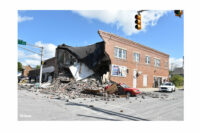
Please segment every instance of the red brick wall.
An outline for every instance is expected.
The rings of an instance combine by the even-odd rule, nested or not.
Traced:
[[[156,76],[168,77],[169,76],[169,72],[168,67],[165,67],[165,62],[169,62],[169,55],[160,52],[150,48],[144,46],[133,42],[131,41],[103,31],[99,31],[99,33],[102,38],[106,43],[105,47],[105,51],[109,54],[111,60],[111,64],[125,66],[129,69],[128,72],[127,76],[125,77],[112,76],[110,73],[110,79],[116,82],[123,83],[125,83],[131,87],[133,87],[133,70],[136,69],[142,72],[142,74],[137,77],[137,88],[144,88],[143,83],[143,76],[144,74],[148,76],[147,85],[147,87],[153,87],[153,81],[154,81],[153,77]],[[122,59],[117,59],[119,58],[114,57],[114,47],[116,47],[116,46],[127,50],[127,56],[126,60]],[[136,52],[140,54],[140,61],[136,68],[136,63],[133,59],[133,53]],[[154,67],[154,57],[159,58],[160,60],[160,67]],[[145,56],[147,55],[151,57],[151,64],[145,64]]]
[[[25,66],[24,70],[23,71],[23,76],[27,77],[30,70],[31,70],[33,69],[29,66]]]

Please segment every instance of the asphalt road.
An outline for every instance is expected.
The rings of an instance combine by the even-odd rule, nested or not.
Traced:
[[[153,98],[149,96],[144,96],[132,97],[128,99],[124,98],[111,98],[110,101],[105,101],[100,98],[81,98],[71,99],[67,102],[66,100],[62,99],[52,99],[50,95],[44,94],[37,92],[32,92],[25,90],[18,90],[18,120],[22,121],[31,120],[40,120],[44,121],[55,120],[64,120],[75,121],[73,120],[82,121],[98,121],[102,120],[117,121],[180,121],[184,120],[184,109],[183,104],[184,90],[177,90],[176,92],[170,93],[152,92],[159,95],[159,98]]]

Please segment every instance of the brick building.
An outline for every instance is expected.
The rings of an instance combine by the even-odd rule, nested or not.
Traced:
[[[28,66],[23,66],[22,75],[22,76],[27,77],[29,73],[30,70],[31,72],[32,68],[30,65],[26,65]]]
[[[88,77],[94,74],[99,76],[103,81],[110,80],[120,83],[126,83],[128,86],[138,88],[147,88],[156,87],[160,85],[164,80],[168,80],[169,74],[168,65],[169,67],[169,55],[145,46],[137,43],[118,36],[110,33],[99,30],[98,32],[103,41],[90,45],[82,47],[75,47],[69,46],[65,44],[59,45],[56,50],[55,57],[52,58],[45,61],[43,71],[43,81],[47,81],[49,76],[56,78],[62,75],[74,77],[77,81]],[[30,72],[30,77],[32,78],[39,77],[39,69]]]
[[[105,52],[109,55],[111,62],[110,68],[110,72],[106,74],[109,75],[110,80],[117,82],[124,83],[125,83],[131,87],[143,88],[150,87],[156,87],[166,80],[168,80],[169,74],[168,66],[169,64],[169,55],[151,48],[145,46],[129,40],[110,33],[99,30],[98,32],[101,37],[105,43]]]

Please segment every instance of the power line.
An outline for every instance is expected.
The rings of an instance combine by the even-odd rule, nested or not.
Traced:
[[[18,46],[18,47],[28,51],[31,52],[41,55],[41,54],[36,52],[29,49]]]

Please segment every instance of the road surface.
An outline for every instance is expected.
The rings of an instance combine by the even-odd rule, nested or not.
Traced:
[[[110,101],[105,101],[100,98],[81,98],[71,99],[67,102],[66,99],[53,99],[50,95],[37,92],[31,92],[27,90],[18,90],[18,120],[23,121],[38,120],[47,121],[52,120],[83,121],[98,121],[102,120],[117,121],[182,121],[184,116],[183,98],[184,92],[183,90],[178,90],[172,93],[163,93],[161,94],[167,95],[166,97],[152,98],[153,97],[144,96],[143,98],[140,96],[136,97],[132,97],[128,99],[124,98],[111,98]],[[160,95],[161,92],[152,92]]]

